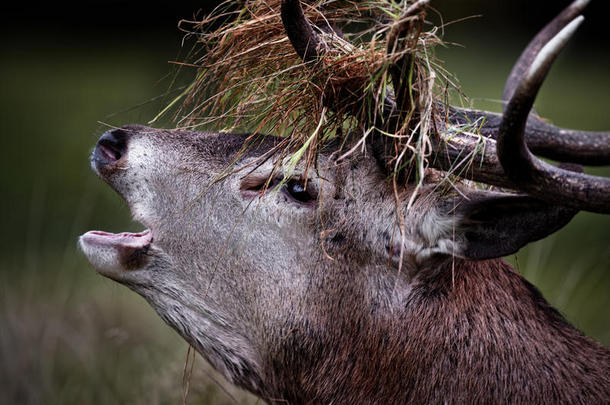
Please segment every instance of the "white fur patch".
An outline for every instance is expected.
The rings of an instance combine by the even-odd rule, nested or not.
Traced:
[[[154,147],[152,140],[147,137],[140,136],[131,140],[128,151],[127,166],[124,176],[120,181],[125,183],[123,187],[129,187],[129,193],[125,196],[128,201],[134,219],[145,224],[149,224],[157,220],[155,212],[152,206],[152,202],[154,194],[150,187],[143,183],[142,179],[154,179],[157,173],[161,172],[159,166],[166,165],[165,157],[160,154],[158,148]],[[137,183],[138,187],[134,187]]]
[[[78,245],[94,268],[101,274],[110,277],[115,277],[121,273],[122,269],[119,259],[119,253],[115,247],[91,243],[87,240],[86,235],[84,235],[79,238]]]
[[[403,256],[412,258],[416,264],[424,264],[433,256],[440,255],[459,256],[461,249],[461,238],[459,233],[455,228],[460,220],[457,216],[442,214],[436,209],[426,209],[422,214],[418,213],[409,217],[407,220],[412,225],[406,230],[408,233],[405,237]],[[400,232],[395,230],[394,240],[399,244],[401,239]]]

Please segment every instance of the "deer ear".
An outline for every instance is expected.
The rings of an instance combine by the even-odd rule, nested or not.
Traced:
[[[501,257],[515,253],[526,244],[543,238],[555,232],[567,224],[579,210],[572,208],[552,205],[528,196],[518,195],[510,195],[487,192],[477,192],[471,199],[465,200],[454,210],[459,219],[455,229],[461,235],[461,256],[468,259],[479,260]]]

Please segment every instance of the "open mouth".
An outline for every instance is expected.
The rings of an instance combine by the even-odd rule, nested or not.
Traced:
[[[149,228],[141,232],[137,233],[124,232],[116,234],[102,231],[90,231],[81,236],[79,240],[79,245],[91,263],[100,273],[110,276],[129,270],[136,270],[144,267],[148,260],[148,255],[150,247],[153,241],[152,231]]]

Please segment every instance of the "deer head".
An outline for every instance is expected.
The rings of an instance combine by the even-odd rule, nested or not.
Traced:
[[[508,102],[503,115],[449,107],[437,125],[436,156],[420,185],[406,180],[399,193],[387,176],[387,149],[392,146],[388,138],[375,133],[366,141],[373,154],[358,151],[345,157],[338,144],[328,143],[319,153],[316,170],[277,162],[281,139],[270,136],[207,133],[128,126],[109,131],[100,138],[91,159],[93,170],[125,199],[135,218],[147,228],[146,232],[113,234],[91,230],[80,238],[80,246],[98,272],[127,286],[143,296],[155,310],[229,380],[265,398],[301,402],[414,402],[517,400],[601,400],[609,398],[610,352],[577,332],[500,258],[563,227],[579,209],[610,213],[609,181],[541,162],[530,151],[572,163],[603,164],[610,163],[610,134],[560,130],[530,114],[533,99],[558,51],[577,26],[586,1],[577,0],[544,29],[527,48],[512,71],[504,94]],[[444,127],[484,116],[489,145],[480,157],[482,164],[459,173],[469,179],[516,190],[520,194],[483,191],[463,184],[448,188],[438,186],[443,170],[454,170],[461,153],[474,150],[475,142],[466,135],[445,136]],[[328,46],[325,31],[307,22],[298,0],[282,1],[282,20],[296,52],[306,61],[315,61]],[[385,122],[396,125],[409,107],[398,60],[393,89],[381,111]],[[406,20],[428,2],[421,1],[405,11]],[[417,198],[408,199],[418,186]],[[356,135],[347,144],[362,140]]]

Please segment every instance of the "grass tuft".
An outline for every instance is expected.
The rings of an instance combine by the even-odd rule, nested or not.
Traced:
[[[178,127],[196,128],[216,131],[266,133],[286,138],[282,152],[292,155],[291,164],[305,158],[307,168],[313,162],[319,149],[330,139],[344,139],[358,133],[362,141],[368,136],[387,136],[393,145],[393,171],[398,172],[407,166],[416,168],[418,177],[422,178],[430,148],[429,138],[434,130],[435,106],[445,100],[448,87],[453,87],[453,80],[434,56],[434,47],[443,43],[437,35],[439,28],[426,21],[424,8],[412,15],[407,14],[408,7],[418,7],[425,0],[398,2],[381,0],[355,1],[335,0],[300,2],[307,17],[316,28],[332,26],[333,30],[319,29],[318,34],[323,40],[323,52],[314,62],[303,63],[294,50],[285,32],[280,15],[281,0],[229,0],[224,2],[209,15],[198,21],[181,21],[180,28],[197,37],[197,44],[190,58],[182,64],[198,69],[194,82],[159,115],[182,102],[174,116]],[[379,120],[386,98],[395,98],[391,70],[407,59],[401,74],[402,80],[408,80],[409,109],[395,126],[388,130]]]

